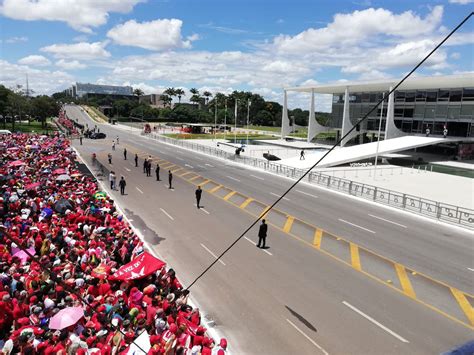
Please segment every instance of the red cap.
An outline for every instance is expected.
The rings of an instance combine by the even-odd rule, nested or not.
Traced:
[[[223,337],[220,341],[220,345],[219,343],[220,347],[222,347],[224,349],[228,348],[227,347],[227,340],[224,338]]]

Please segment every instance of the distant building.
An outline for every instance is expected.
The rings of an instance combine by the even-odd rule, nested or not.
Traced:
[[[162,108],[166,107],[166,102],[162,99],[162,95],[158,94],[150,94],[148,95],[144,95],[139,97],[139,103],[142,103],[147,104],[154,108]]]
[[[125,96],[133,96],[133,88],[130,86],[99,85],[95,84],[85,83],[75,83],[71,88],[66,90],[66,93],[70,95],[75,98],[86,98],[90,96],[96,96],[107,95],[116,97]]]

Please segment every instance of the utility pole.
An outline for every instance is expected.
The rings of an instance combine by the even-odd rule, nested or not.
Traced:
[[[226,135],[227,127],[226,123],[227,109],[227,97],[225,100],[225,109],[224,124],[224,140],[226,140]]]
[[[234,118],[235,116],[234,123],[234,142],[236,145],[236,128],[237,124],[238,108],[238,101],[239,101],[236,97],[235,102],[235,107]]]
[[[378,136],[376,148],[376,152],[374,166],[374,179],[375,181],[377,165],[379,148],[380,139],[382,122],[383,112],[384,103],[385,93],[383,93],[383,99],[381,105],[381,110],[379,122],[378,132]]]
[[[217,140],[216,134],[217,132],[217,99],[218,98],[214,97],[215,114],[215,118],[214,131],[214,140]]]
[[[248,140],[249,134],[249,111],[251,103],[250,99],[248,99],[247,102],[247,132],[246,143],[248,146],[249,142],[249,138]]]

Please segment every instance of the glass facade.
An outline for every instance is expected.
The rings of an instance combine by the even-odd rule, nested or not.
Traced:
[[[474,130],[474,88],[455,88],[451,89],[442,89],[395,91],[394,96],[394,120],[397,127],[407,133],[424,133],[427,127],[434,134],[442,134],[445,126],[448,130],[448,135],[465,137],[470,136]],[[383,92],[373,93],[349,93],[349,107],[351,122],[354,124],[368,113],[368,118],[359,129],[373,131],[378,130],[381,109],[381,105],[373,110],[374,104],[381,100]],[[344,94],[333,94],[333,100],[330,126],[336,128],[341,128],[342,124],[344,100]],[[384,131],[387,105],[387,97],[385,98],[382,116],[382,129]]]
[[[104,85],[100,85],[85,83],[77,83],[74,87],[76,90],[76,94],[79,98],[87,94],[91,94],[114,95],[120,95],[129,96],[133,95],[133,88],[129,86],[120,86]]]

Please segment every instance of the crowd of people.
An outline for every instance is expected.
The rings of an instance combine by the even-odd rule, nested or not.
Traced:
[[[36,135],[15,134],[0,136],[0,354],[125,354],[129,353],[168,354],[226,354],[227,339],[212,339],[201,323],[200,311],[188,304],[189,291],[182,287],[174,271],[150,253],[119,212],[110,197],[100,190],[94,177],[80,170],[68,140],[59,134],[52,137]],[[145,257],[152,261],[141,265]]]

